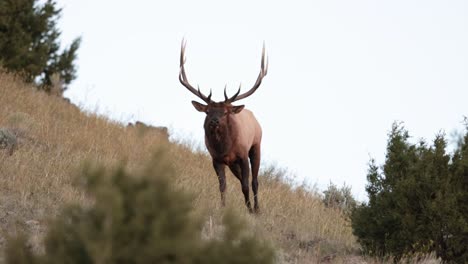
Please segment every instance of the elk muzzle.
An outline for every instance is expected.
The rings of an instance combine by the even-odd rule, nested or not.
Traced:
[[[215,117],[213,118],[209,121],[209,124],[210,128],[215,128],[219,126],[219,122],[220,123],[218,118]]]

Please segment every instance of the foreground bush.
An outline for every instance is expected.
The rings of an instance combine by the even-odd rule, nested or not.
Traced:
[[[468,131],[459,147],[451,156],[446,151],[446,141],[443,135],[436,136],[432,146],[428,146],[424,141],[414,144],[408,142],[409,134],[401,125],[395,124],[389,136],[385,163],[381,169],[372,161],[367,175],[368,183],[366,188],[369,198],[369,202],[358,207],[352,214],[352,224],[355,235],[366,253],[379,256],[392,255],[398,258],[413,254],[434,252],[446,262],[455,263],[468,263]]]
[[[10,240],[6,249],[6,259],[8,263],[248,263],[272,263],[274,255],[272,249],[251,236],[247,235],[240,222],[231,214],[226,214],[224,218],[225,229],[220,239],[204,240],[201,236],[202,219],[194,216],[191,206],[190,196],[175,189],[171,184],[169,179],[175,177],[173,170],[162,161],[163,155],[158,155],[154,160],[152,165],[140,173],[130,175],[126,169],[122,167],[112,171],[101,168],[84,170],[82,178],[85,188],[94,199],[92,206],[68,206],[54,219],[50,222],[44,242],[45,253],[39,254],[30,251],[25,236]]]

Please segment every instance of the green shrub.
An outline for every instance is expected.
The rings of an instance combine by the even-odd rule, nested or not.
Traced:
[[[468,132],[458,149],[451,155],[446,153],[446,142],[443,134],[437,135],[432,146],[428,146],[423,140],[416,144],[409,143],[409,133],[400,125],[395,123],[389,136],[385,163],[381,169],[371,160],[367,177],[368,181],[366,188],[369,198],[368,203],[358,206],[352,215],[352,221],[353,231],[365,252],[372,255],[383,256],[391,254],[397,258],[417,253],[427,253],[435,251],[440,258],[451,263],[468,263],[468,257],[468,213],[467,209],[468,199]]]
[[[76,68],[75,63],[77,55],[77,51],[80,45],[80,38],[75,39],[71,44],[62,51],[60,51],[60,43],[59,38],[61,33],[57,26],[58,20],[61,14],[61,9],[57,7],[57,3],[53,0],[2,0],[0,3],[0,66],[10,71],[17,72],[21,74],[27,82],[38,82],[40,88],[49,92],[53,84],[54,75],[65,85],[70,84],[76,77]],[[66,86],[59,88],[66,89]]]
[[[140,173],[130,173],[123,167],[113,170],[86,168],[81,178],[85,188],[93,199],[92,205],[86,206],[71,205],[65,208],[48,226],[48,232],[44,240],[44,254],[33,253],[27,246],[27,238],[21,237],[9,241],[6,250],[6,263],[247,263],[272,263],[274,255],[271,247],[247,234],[241,222],[232,214],[227,213],[224,217],[225,230],[219,239],[203,239],[201,235],[202,220],[193,213],[190,196],[176,189],[171,185],[170,178],[176,177],[172,168],[165,163],[162,155],[157,155],[150,166]]]

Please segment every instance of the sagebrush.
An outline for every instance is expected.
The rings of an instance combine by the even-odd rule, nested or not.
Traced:
[[[49,223],[44,241],[44,254],[36,254],[27,247],[27,239],[20,237],[8,242],[6,258],[7,263],[129,263],[272,263],[274,258],[273,249],[244,230],[242,223],[235,214],[224,214],[223,231],[218,238],[202,239],[202,220],[200,216],[194,214],[190,196],[172,185],[170,179],[176,177],[174,171],[164,160],[164,155],[160,152],[145,169],[136,175],[130,174],[123,166],[112,170],[103,168],[85,169],[79,179],[83,184],[91,200],[91,205],[68,205]]]

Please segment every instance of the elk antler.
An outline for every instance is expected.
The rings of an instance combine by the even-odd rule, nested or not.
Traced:
[[[236,94],[230,98],[227,97],[226,90],[226,86],[225,89],[224,94],[225,98],[225,102],[227,102],[231,103],[245,98],[249,96],[254,93],[261,83],[263,78],[267,75],[268,67],[268,56],[265,64],[265,44],[263,44],[262,54],[261,65],[261,69],[257,79],[254,85],[251,89],[244,93],[239,95],[241,87],[240,85],[239,88]]]
[[[181,46],[180,62],[180,65],[179,80],[183,86],[184,86],[191,92],[208,104],[208,103],[212,102],[211,99],[211,94],[212,96],[211,89],[208,97],[207,97],[201,92],[199,86],[197,90],[191,85],[190,84],[187,79],[184,66],[186,58],[185,57],[185,52],[186,42],[183,38]]]

